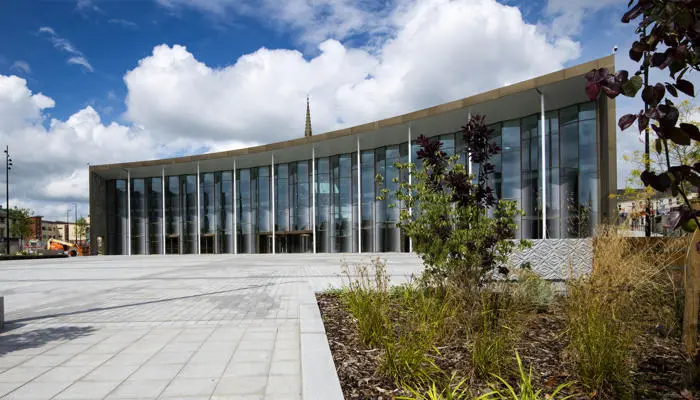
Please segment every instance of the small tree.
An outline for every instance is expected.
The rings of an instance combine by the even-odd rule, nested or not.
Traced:
[[[10,210],[10,237],[18,237],[20,241],[32,234],[32,226],[33,222],[31,218],[33,212],[25,208],[20,208],[15,206],[14,208]]]
[[[399,227],[412,239],[414,251],[422,258],[426,268],[424,278],[441,286],[452,282],[462,289],[479,288],[487,282],[495,271],[507,274],[506,263],[509,255],[518,244],[514,241],[516,225],[513,219],[519,212],[514,201],[496,200],[492,189],[488,184],[488,178],[496,169],[488,160],[501,149],[490,141],[494,130],[487,128],[484,116],[473,116],[463,128],[462,133],[465,145],[464,153],[469,153],[473,162],[478,166],[478,174],[476,179],[468,174],[464,165],[458,163],[459,155],[449,157],[441,150],[442,142],[421,136],[417,139],[422,149],[417,153],[425,168],[417,169],[415,164],[395,164],[404,172],[411,171],[413,183],[401,182],[395,194],[401,205]],[[382,197],[388,192],[384,188]]]
[[[80,217],[75,223],[76,227],[76,240],[79,240],[85,236],[87,229],[88,225],[86,220],[84,217]]]

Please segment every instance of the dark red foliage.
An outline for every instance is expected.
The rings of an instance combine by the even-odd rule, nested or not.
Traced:
[[[689,145],[694,141],[700,141],[700,133],[697,128],[685,123],[678,127],[679,111],[667,95],[677,97],[679,92],[694,98],[694,84],[682,78],[690,70],[700,71],[700,0],[630,0],[628,11],[622,16],[622,23],[629,23],[641,17],[636,30],[639,37],[632,45],[628,55],[632,60],[641,64],[632,79],[627,71],[620,71],[613,75],[604,68],[593,70],[585,75],[586,82],[585,89],[589,99],[595,100],[603,93],[611,99],[620,94],[633,98],[643,86],[641,76],[642,72],[651,68],[667,70],[672,82],[650,84],[643,89],[641,97],[649,110],[622,116],[617,124],[624,131],[638,121],[637,128],[642,131],[650,125],[664,146],[657,145],[657,149],[666,149],[668,139],[679,145]],[[681,183],[685,182],[700,189],[700,170],[686,166],[671,167],[666,150],[668,171],[657,174],[646,170],[641,176],[643,183],[659,191],[668,191],[685,196]],[[694,213],[684,213],[684,218],[695,218]]]

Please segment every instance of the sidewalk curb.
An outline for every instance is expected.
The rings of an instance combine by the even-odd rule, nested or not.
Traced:
[[[302,388],[302,400],[343,400],[344,398],[328,342],[320,311],[316,299],[315,294],[308,284],[307,289],[300,293],[299,308]]]

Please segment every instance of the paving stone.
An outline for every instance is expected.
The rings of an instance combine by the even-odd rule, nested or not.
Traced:
[[[218,379],[214,378],[176,378],[170,382],[170,383],[162,394],[162,397],[175,397],[179,396],[183,397],[190,396],[210,396],[216,386]]]
[[[268,379],[266,376],[249,376],[247,377],[223,377],[219,382],[213,395],[264,395],[265,389]]]
[[[39,366],[29,367],[18,366],[5,371],[0,375],[0,382],[27,382],[33,379],[49,370],[49,367],[37,367]]]
[[[239,377],[252,376],[267,376],[270,365],[266,362],[243,362],[233,363],[233,362],[228,365],[223,374],[223,376]]]
[[[171,381],[169,379],[159,380],[142,380],[129,378],[116,388],[106,399],[145,399],[147,398],[156,399]]]
[[[301,392],[301,382],[300,375],[269,375],[265,395],[299,395]]]
[[[78,381],[73,384],[64,391],[58,394],[55,398],[57,400],[91,400],[104,398],[106,396],[122,382],[119,381]]]
[[[130,379],[141,380],[170,380],[176,376],[182,368],[182,364],[154,364],[148,363],[142,366],[131,375]]]
[[[189,363],[178,373],[178,377],[189,378],[216,378],[220,377],[226,366],[226,363]]]
[[[305,399],[339,400],[331,375],[334,371],[313,291],[339,285],[340,258],[352,263],[368,259],[368,255],[240,255],[137,256],[127,257],[107,256],[49,260],[36,260],[4,265],[0,281],[8,304],[15,305],[5,313],[7,321],[32,319],[19,328],[0,333],[0,397],[8,392],[41,400],[60,385],[68,385],[55,399],[112,399],[127,398],[192,400],[201,399],[237,399],[300,400],[301,387],[307,388]],[[389,254],[388,270],[394,283],[404,282],[407,275],[420,270],[420,260],[413,255]],[[253,394],[223,392],[229,387],[260,391]],[[302,375],[304,351],[310,351],[306,368],[315,368]]]
[[[71,382],[64,382],[55,381],[51,382],[30,382],[20,387],[16,390],[2,398],[4,399],[30,400],[45,399],[50,399],[71,384]]]
[[[300,363],[297,359],[293,361],[282,361],[272,362],[270,368],[269,375],[301,375],[301,370]]]

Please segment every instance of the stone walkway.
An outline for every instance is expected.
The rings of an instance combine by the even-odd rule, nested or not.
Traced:
[[[340,285],[340,259],[353,263],[369,259],[367,255],[203,255],[191,256],[80,257],[73,259],[43,260],[0,263],[0,295],[5,297],[6,327],[0,335],[0,399],[179,399],[183,400],[206,399],[315,399],[332,400],[342,396],[313,292]],[[411,254],[381,255],[388,260],[392,281],[398,282],[419,269],[419,260]]]

